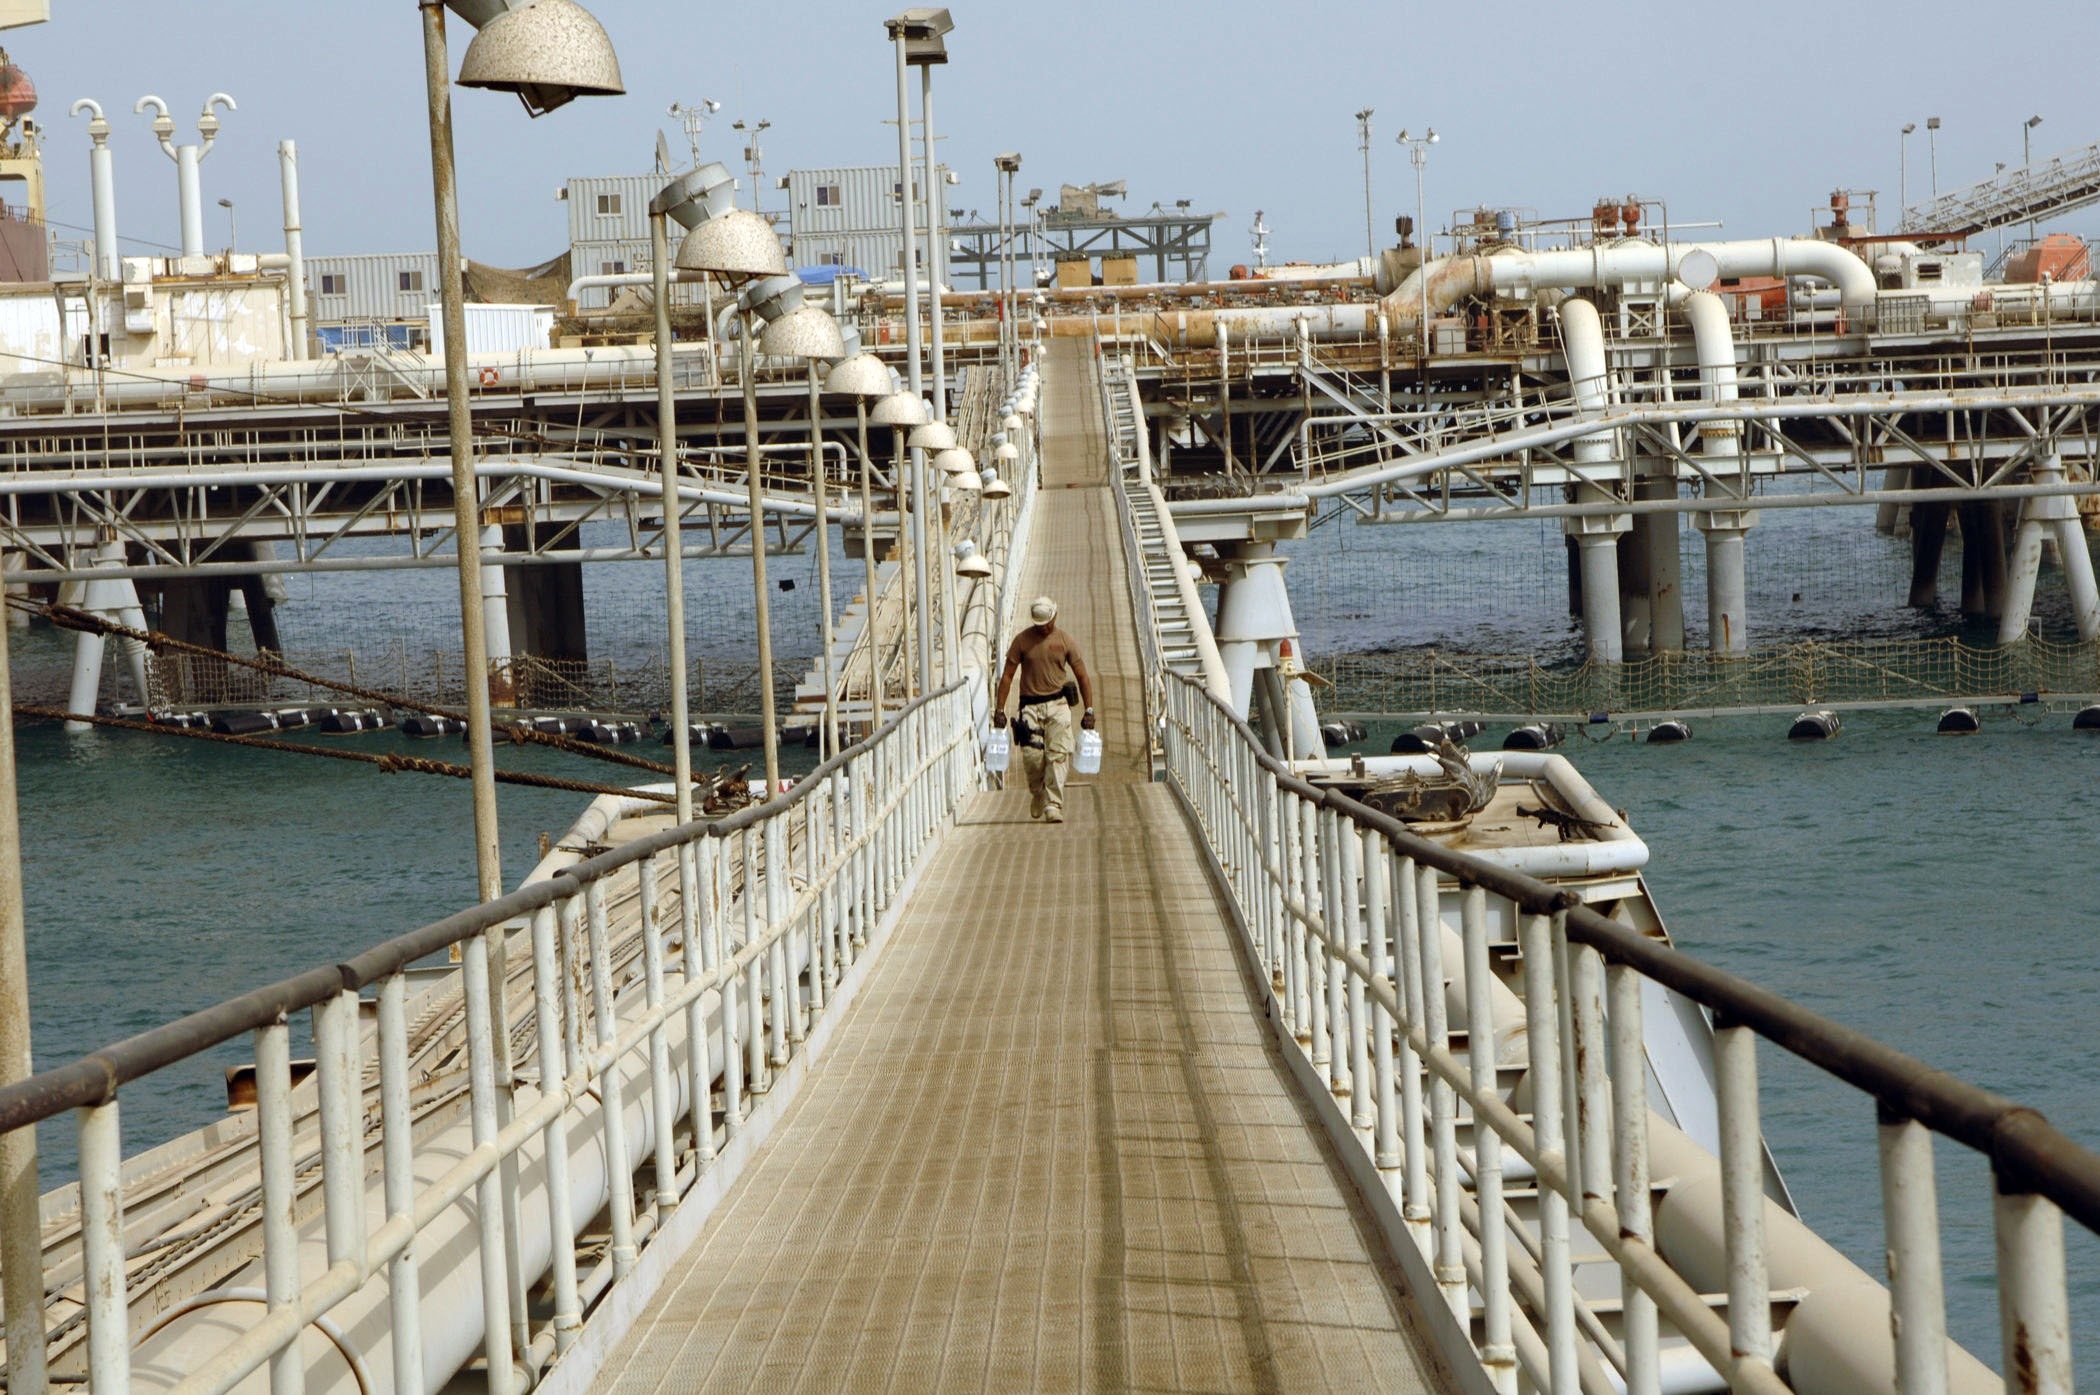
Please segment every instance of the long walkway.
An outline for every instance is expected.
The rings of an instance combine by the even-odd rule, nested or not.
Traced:
[[[1031,825],[1019,790],[979,794],[945,841],[806,1091],[673,1272],[597,1384],[620,1395],[699,1391],[1403,1391],[1445,1388],[1409,1326],[1406,1300],[1297,1098],[1250,999],[1194,838],[1165,786],[1149,783],[1140,756],[1139,665],[1088,365],[1077,355],[1052,357],[1044,385],[1045,469],[1024,596],[1051,592],[1095,673],[1109,758],[1100,781],[1074,785],[1064,826]]]

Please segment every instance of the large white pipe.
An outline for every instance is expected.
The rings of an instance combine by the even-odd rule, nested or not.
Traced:
[[[1698,514],[1698,525],[1706,535],[1709,644],[1714,653],[1747,653],[1747,613],[1744,535],[1755,516],[1748,510],[1734,509]],[[1684,299],[1681,308],[1691,326],[1704,401],[1719,406],[1738,401],[1737,365],[1726,307],[1717,296],[1701,290]],[[1727,497],[1725,482],[1737,478],[1740,467],[1739,422],[1710,420],[1700,426],[1703,455],[1711,470],[1704,490],[1709,497]]]
[[[99,103],[92,99],[84,98],[73,102],[70,113],[77,116],[84,111],[90,113],[89,133],[92,144],[90,157],[95,253],[95,274],[98,279],[110,282],[120,281],[122,273],[117,231],[112,153],[108,143],[110,126]]]
[[[1589,658],[1616,663],[1623,659],[1617,548],[1619,536],[1630,528],[1629,516],[1614,514],[1573,517],[1563,521],[1566,532],[1576,537],[1581,553],[1581,587],[1584,624]],[[1609,404],[1609,377],[1600,316],[1594,304],[1572,297],[1558,308],[1566,368],[1580,418],[1602,418]],[[1613,457],[1613,432],[1604,429],[1577,437],[1572,448],[1578,472],[1607,469]],[[1614,497],[1604,485],[1578,484],[1578,502],[1610,502]]]
[[[279,150],[287,271],[290,329],[289,357],[296,362],[308,359],[308,307],[303,258],[303,237],[298,184],[297,153],[294,140],[287,139],[280,141]]]
[[[258,404],[340,401],[368,380],[355,356],[330,355],[316,361],[260,361],[235,369],[197,375],[147,368],[129,369],[97,386],[94,375],[78,368],[0,376],[0,405],[21,412],[81,408],[101,399],[118,406],[185,405],[253,406]],[[655,349],[646,345],[622,345],[580,349],[527,349],[469,356],[469,380],[481,389],[499,393],[573,390],[613,384],[639,386],[655,382]],[[440,396],[445,392],[444,357],[396,351],[388,355],[387,378],[407,390]],[[705,344],[674,345],[675,356],[707,354]]]
[[[1846,309],[1872,305],[1877,290],[1871,268],[1849,249],[1821,240],[1772,238],[1740,241],[1672,244],[1626,241],[1558,251],[1505,253],[1439,259],[1416,271],[1382,302],[1396,336],[1418,332],[1425,295],[1431,317],[1449,309],[1467,296],[1519,290],[1611,288],[1631,282],[1667,283],[1686,275],[1700,288],[1718,278],[1804,276],[1834,283]]]

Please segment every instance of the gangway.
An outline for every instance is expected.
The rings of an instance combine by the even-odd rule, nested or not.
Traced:
[[[349,1395],[671,1388],[1317,1388],[1518,1391],[1999,1392],[2004,1383],[1946,1338],[1933,1148],[1943,1142],[1989,1161],[2006,1363],[2024,1392],[2072,1388],[2063,1218],[2100,1230],[2100,1161],[2026,1108],[1962,1083],[1678,952],[1538,868],[1581,865],[1608,883],[1629,870],[1545,838],[1523,865],[1448,847],[1278,758],[1200,677],[1153,673],[1110,470],[1122,471],[1087,344],[1060,340],[1044,374],[1040,487],[1017,590],[1052,593],[1094,672],[1108,754],[1101,778],[1074,786],[1064,825],[1031,824],[1020,791],[987,788],[976,754],[987,674],[968,668],[767,804],[676,828],[631,801],[600,802],[520,891],[0,1090],[0,1131],[76,1113],[82,1182],[47,1197],[40,1269],[55,1377],[95,1395]],[[1767,1188],[1757,1098],[1759,1058],[1778,1049],[1852,1088],[1881,1145],[1890,1288],[1838,1257]],[[252,1034],[259,1108],[182,1141],[124,1157],[120,1097],[159,1069]],[[1674,996],[1713,1016],[1711,1150],[1662,1116],[1643,1024]],[[288,1024],[315,1012],[316,1071],[295,1086]],[[457,945],[462,969],[412,990],[412,966]]]
[[[1904,211],[1898,231],[1914,234],[1922,244],[1949,241],[2001,227],[2053,218],[2100,201],[2100,141],[2047,159],[2003,170],[1988,178]]]

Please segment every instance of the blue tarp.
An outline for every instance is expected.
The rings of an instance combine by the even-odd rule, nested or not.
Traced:
[[[869,278],[864,270],[853,267],[827,265],[797,268],[796,274],[805,285],[829,286],[842,276],[849,276],[863,281]]]

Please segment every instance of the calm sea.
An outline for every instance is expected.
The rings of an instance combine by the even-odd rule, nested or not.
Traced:
[[[1680,946],[1960,1075],[2036,1105],[2076,1137],[2100,1146],[2100,1057],[2090,1045],[2100,984],[2100,915],[2092,870],[2100,825],[2100,740],[2072,735],[2061,713],[2033,725],[1990,713],[1980,736],[1939,739],[1922,713],[1848,715],[1843,738],[1828,745],[1789,745],[1779,718],[1705,720],[1685,747],[1573,742],[1566,751],[1651,844],[1650,887]],[[121,733],[71,737],[43,727],[18,733],[37,1062],[47,1066],[258,984],[392,936],[469,902],[473,889],[466,784]],[[1294,551],[1292,589],[1309,652],[1430,644],[1481,650],[1573,650],[1556,529],[1518,525],[1324,529]],[[1903,543],[1873,536],[1860,511],[1772,513],[1751,540],[1753,633],[1945,633],[1953,618],[1899,610],[1908,563]],[[1871,1273],[1881,1272],[1873,1112],[1863,1100],[1768,1050],[1763,1059],[1767,1134],[1804,1215]],[[281,614],[289,647],[436,641],[454,621],[449,573],[297,579]],[[1997,1347],[1984,1169],[1943,1146],[1943,1218],[1956,1334],[1989,1359]],[[660,571],[640,564],[594,568],[587,582],[594,653],[638,653],[661,644]],[[193,1063],[151,1091],[126,1091],[126,1146],[136,1149],[209,1119],[223,1104],[222,1068],[249,1055],[236,1048]],[[713,562],[688,566],[698,652],[723,668],[751,665],[749,563]],[[566,830],[585,801],[568,794],[506,788],[501,795],[508,880],[528,870],[538,833]],[[813,558],[776,560],[795,592],[774,594],[782,655],[813,653],[817,623]],[[2100,1342],[2100,1252],[2073,1237],[2080,1337]],[[503,764],[620,782],[618,770],[543,750],[501,750]],[[65,641],[41,631],[16,642],[22,666],[63,667]],[[70,1162],[70,1126],[47,1140],[47,1186]],[[1698,597],[1698,534],[1686,530],[1687,595]],[[2054,576],[2044,577],[2044,623],[2062,623]],[[350,739],[363,750],[409,747],[391,735]],[[847,558],[835,558],[839,598],[851,589]]]

